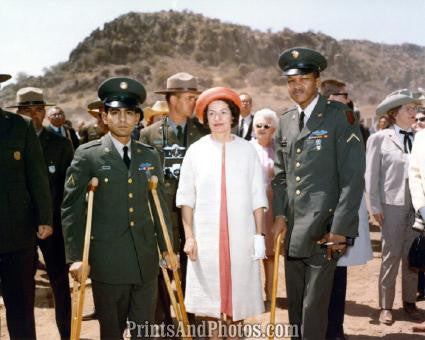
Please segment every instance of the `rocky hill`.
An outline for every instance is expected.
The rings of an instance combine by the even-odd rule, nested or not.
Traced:
[[[226,23],[189,12],[162,11],[155,13],[129,13],[105,24],[102,29],[96,29],[70,53],[69,60],[48,68],[43,76],[37,77],[21,75],[15,84],[7,86],[2,92],[3,104],[13,103],[17,89],[26,86],[37,86],[46,89],[48,99],[64,107],[72,119],[86,118],[85,109],[87,102],[96,98],[97,86],[107,77],[120,75],[133,77],[145,84],[148,90],[147,106],[160,98],[151,91],[164,87],[166,78],[175,72],[186,71],[198,76],[202,88],[222,85],[231,87],[238,91],[246,91],[253,94],[255,108],[270,107],[279,111],[291,105],[277,62],[278,56],[284,49],[295,46],[306,46],[319,50],[328,58],[329,66],[321,78],[335,77],[349,83],[353,98],[365,111],[369,111],[388,93],[398,88],[425,86],[425,48],[411,44],[388,45],[356,40],[336,40],[324,34],[311,32],[297,33],[287,29],[275,33],[257,31],[245,26]]]

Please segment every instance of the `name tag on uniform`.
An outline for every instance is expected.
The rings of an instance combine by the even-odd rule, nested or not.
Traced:
[[[111,170],[111,166],[107,165],[103,165],[101,168],[101,170],[105,171],[110,170]]]

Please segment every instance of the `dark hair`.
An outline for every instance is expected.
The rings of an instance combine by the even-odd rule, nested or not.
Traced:
[[[228,106],[230,111],[231,111],[232,119],[231,127],[233,128],[234,127],[238,124],[239,120],[240,110],[238,106],[232,101],[228,99],[218,99],[216,100],[221,100],[225,102]],[[207,110],[208,112],[209,103],[205,108],[203,115],[203,123],[204,127],[209,128]]]
[[[329,98],[332,94],[337,93],[343,88],[346,87],[346,84],[342,82],[335,79],[328,79],[324,81],[323,81],[320,86],[320,90],[321,94],[326,98]]]

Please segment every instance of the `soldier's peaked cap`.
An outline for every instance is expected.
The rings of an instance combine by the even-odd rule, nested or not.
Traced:
[[[141,104],[145,101],[146,97],[146,91],[143,85],[137,81],[131,78],[121,77],[113,77],[104,81],[99,87],[98,91],[98,95],[106,107],[119,108],[134,108]]]
[[[285,50],[280,56],[278,62],[279,66],[282,70],[285,76],[308,74],[308,73],[317,72],[319,73],[326,69],[327,65],[327,60],[323,55],[316,51],[312,49],[303,47],[295,47]]]

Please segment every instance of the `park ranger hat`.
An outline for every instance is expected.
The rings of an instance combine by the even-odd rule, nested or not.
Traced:
[[[413,102],[417,102],[423,100],[423,94],[420,92],[414,92],[407,89],[401,89],[393,92],[386,97],[378,106],[376,110],[377,116],[383,115],[392,109]]]
[[[7,74],[0,74],[0,83],[4,82],[10,79],[11,77],[11,75]]]
[[[197,87],[197,80],[195,77],[188,73],[181,72],[173,75],[168,78],[166,84],[167,88],[163,90],[155,91],[155,93],[160,94],[178,93],[185,92],[189,92],[197,94],[201,93]]]
[[[99,98],[101,99],[104,105],[105,109],[110,107],[113,108],[130,108],[134,109],[145,101],[146,97],[146,91],[143,85],[137,81],[131,78],[121,77],[113,77],[106,80],[99,86],[98,93]]]
[[[18,90],[16,96],[16,100],[17,104],[6,108],[15,108],[33,106],[55,106],[55,104],[48,104],[44,101],[44,97],[43,90],[39,88],[31,87],[26,87]]]
[[[87,107],[88,113],[95,118],[98,118],[100,114],[104,111],[104,106],[102,101],[101,100],[97,100],[88,104]]]
[[[280,68],[282,69],[285,76],[300,75],[316,72],[319,73],[326,69],[327,65],[326,58],[321,54],[315,50],[303,47],[295,47],[285,50],[280,56],[278,62]]]

